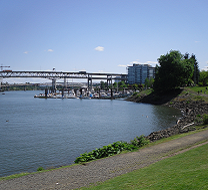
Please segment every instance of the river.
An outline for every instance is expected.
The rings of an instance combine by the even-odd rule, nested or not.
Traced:
[[[174,125],[176,121],[181,115],[180,111],[175,109],[162,106],[158,106],[147,104],[129,102],[122,100],[101,100],[93,99],[89,100],[71,99],[42,99],[34,98],[34,95],[40,93],[40,91],[11,91],[0,94],[0,177],[23,172],[31,172],[36,171],[38,167],[49,168],[72,164],[76,157],[85,152],[88,152],[101,147],[117,141],[129,141],[138,136],[143,135],[148,135],[152,132],[167,128]]]

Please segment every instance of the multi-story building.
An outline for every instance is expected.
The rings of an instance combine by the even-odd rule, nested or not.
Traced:
[[[146,64],[133,64],[133,66],[128,66],[128,83],[131,84],[143,84],[145,83],[145,79],[148,78],[150,79],[151,77],[154,78],[155,76],[155,67],[150,66],[152,65]]]

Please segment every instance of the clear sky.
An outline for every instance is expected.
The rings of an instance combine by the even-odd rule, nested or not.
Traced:
[[[199,64],[200,69],[207,67],[208,59],[208,0],[0,0],[0,64],[6,65],[10,65],[12,70],[52,70],[53,66],[58,71],[74,71],[85,70],[88,72],[103,72],[126,73],[126,66],[136,63],[148,63],[155,65],[160,55],[165,54],[171,50],[178,50],[183,54],[187,52],[191,54],[195,54]]]

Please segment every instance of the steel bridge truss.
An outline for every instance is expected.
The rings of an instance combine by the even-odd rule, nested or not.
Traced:
[[[80,79],[99,80],[107,80],[111,79],[122,80],[126,81],[127,79],[127,74],[123,74],[107,73],[95,73],[71,72],[53,71],[0,71],[0,77],[3,78],[39,78],[58,79],[64,79],[69,78]]]

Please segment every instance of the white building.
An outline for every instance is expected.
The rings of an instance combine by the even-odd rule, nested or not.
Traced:
[[[133,64],[133,66],[128,66],[128,83],[131,84],[143,84],[145,83],[145,79],[148,78],[150,79],[151,77],[154,78],[155,76],[155,67],[150,66],[152,65],[146,64]]]

